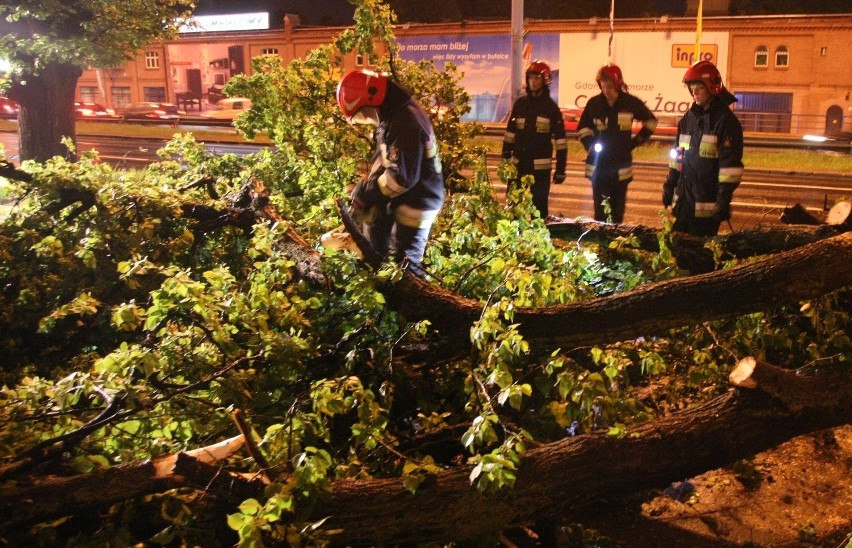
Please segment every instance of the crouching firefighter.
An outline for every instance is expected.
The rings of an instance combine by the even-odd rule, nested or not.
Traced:
[[[423,108],[409,93],[385,74],[364,70],[355,70],[345,75],[337,87],[337,102],[349,123],[376,125],[375,137],[376,149],[372,158],[372,167],[367,177],[357,184],[352,194],[350,212],[376,251],[385,259],[391,257],[398,261],[407,261],[407,267],[415,274],[423,276],[422,261],[431,226],[444,203],[445,191],[440,158],[432,124]]]

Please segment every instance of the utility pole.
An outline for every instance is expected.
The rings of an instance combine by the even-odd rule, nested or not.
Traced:
[[[512,0],[511,17],[511,92],[512,105],[519,96],[522,88],[524,68],[523,65],[523,42],[524,34],[523,13],[524,4],[523,0]]]

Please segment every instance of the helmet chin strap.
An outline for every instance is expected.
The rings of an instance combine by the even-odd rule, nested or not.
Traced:
[[[370,106],[363,107],[350,118],[349,123],[354,124],[371,125],[378,126],[380,122],[378,108]]]

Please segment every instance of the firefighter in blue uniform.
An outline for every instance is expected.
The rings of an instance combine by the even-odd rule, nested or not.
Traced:
[[[695,101],[679,123],[677,141],[672,153],[669,174],[664,186],[663,207],[673,206],[674,219],[673,230],[700,236],[713,236],[717,234],[721,223],[731,218],[731,202],[734,191],[740,184],[743,172],[743,131],[740,122],[728,106],[737,100],[724,86],[719,70],[710,61],[701,61],[690,67],[682,78]]]
[[[567,143],[562,114],[559,108],[550,96],[549,86],[552,80],[552,73],[548,65],[536,59],[526,69],[526,95],[517,99],[512,108],[505,132],[502,153],[503,158],[514,162],[517,168],[517,180],[509,181],[509,185],[513,185],[525,175],[533,175],[534,182],[531,188],[533,203],[543,219],[548,219],[548,202],[551,182],[552,160],[554,148],[556,152],[556,164],[552,181],[556,184],[564,183],[567,158]]]
[[[348,122],[374,125],[376,147],[370,172],[355,188],[352,194],[350,211],[354,219],[362,223],[365,235],[376,250],[384,257],[407,262],[407,266],[416,274],[422,274],[422,260],[432,224],[441,209],[445,196],[445,192],[441,161],[433,128],[426,112],[410,94],[385,74],[366,70],[356,70],[348,73],[340,81],[337,91],[337,102]]]
[[[620,68],[612,63],[600,68],[595,79],[602,92],[588,100],[578,124],[578,136],[587,153],[586,166],[586,175],[591,181],[594,205],[594,219],[603,222],[610,220],[615,223],[623,223],[628,185],[633,180],[632,159],[632,149],[647,141],[656,129],[657,119],[642,101],[629,93]],[[642,124],[634,136],[633,131],[634,121]],[[610,210],[609,216],[604,206],[605,199],[609,202]]]

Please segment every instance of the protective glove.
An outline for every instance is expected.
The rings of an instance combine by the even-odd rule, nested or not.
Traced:
[[[553,183],[556,184],[563,184],[565,180],[565,174],[555,173],[553,179]]]
[[[721,222],[730,219],[731,216],[730,211],[730,202],[722,198],[719,198],[716,203],[714,210],[714,217]]]
[[[714,217],[721,222],[724,221],[729,220],[731,216],[730,207],[733,192],[735,187],[730,185],[720,185],[714,210]]]
[[[672,205],[674,196],[675,187],[670,185],[664,185],[662,198],[662,202],[664,207],[668,207]]]

